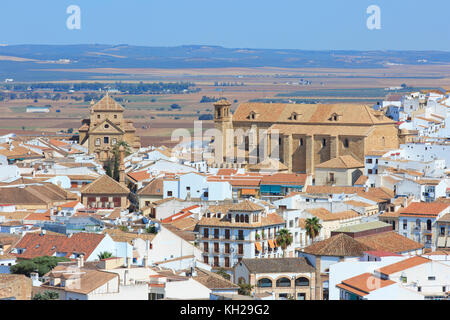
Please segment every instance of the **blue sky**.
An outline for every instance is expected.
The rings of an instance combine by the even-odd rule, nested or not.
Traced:
[[[315,50],[338,49],[375,50],[450,50],[450,1],[446,0],[340,0],[222,0],[38,0],[2,0],[0,6],[0,44],[69,44],[88,43],[169,46],[198,44],[217,45],[234,48],[277,48]],[[365,9],[373,3],[381,8],[381,30],[368,30],[366,23],[368,16]],[[69,5],[78,5],[81,9],[81,30],[67,30],[66,23],[68,16],[66,10]]]

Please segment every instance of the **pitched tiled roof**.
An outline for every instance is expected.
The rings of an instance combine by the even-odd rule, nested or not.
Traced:
[[[51,183],[47,183],[43,182],[38,185],[26,185],[23,187],[10,187],[0,188],[0,203],[7,203],[17,205],[39,205],[46,204],[44,205],[52,204],[55,202],[61,202],[69,200],[77,200],[77,196]]]
[[[241,202],[233,205],[229,208],[229,211],[242,211],[246,212],[261,211],[265,209],[261,206],[253,202],[248,200],[245,200]]]
[[[449,206],[450,206],[450,203],[432,202],[415,202],[413,203],[412,203],[404,209],[400,211],[400,215],[404,215],[407,216],[411,215],[414,216],[433,216],[435,217]]]
[[[249,165],[248,168],[250,170],[274,171],[281,171],[288,170],[288,167],[279,161],[271,158],[266,158],[266,159],[259,163],[253,165]]]
[[[275,173],[277,174],[268,175],[263,177],[261,181],[261,184],[268,185],[280,184],[281,185],[297,185],[304,186],[306,182],[307,176],[306,174],[284,173]]]
[[[364,251],[368,251],[374,249],[360,242],[345,234],[341,233],[331,237],[322,241],[314,243],[302,250],[307,253],[319,256],[345,256],[358,257],[362,256]]]
[[[73,274],[73,269],[65,273],[64,270],[58,270],[57,267],[45,275],[48,276],[63,277],[67,279],[73,278],[78,280],[72,282],[66,282],[66,286],[62,287],[58,286],[51,286],[47,283],[42,284],[41,287],[50,289],[54,288],[68,292],[71,292],[84,294],[88,294],[115,278],[119,278],[119,275],[116,273],[109,272],[92,269],[84,268],[80,270],[79,276]]]
[[[105,95],[102,99],[93,105],[91,109],[95,111],[123,111],[124,109],[121,105],[116,102],[113,98],[108,95]]]
[[[143,171],[134,172],[130,172],[127,174],[129,178],[130,178],[136,182],[137,182],[151,178],[150,177],[150,173],[147,172],[147,170],[143,170]]]
[[[315,272],[314,268],[305,257],[299,257],[297,258],[282,258],[260,259],[242,259],[242,263],[246,266],[250,273],[283,273],[287,272],[298,273],[310,273]]]
[[[362,175],[355,181],[354,185],[363,185],[367,182],[368,178],[367,176],[363,175]]]
[[[400,253],[417,250],[425,247],[421,244],[408,238],[401,235],[394,231],[387,231],[389,232],[384,232],[361,237],[356,238],[356,240],[376,250],[386,251],[396,253]]]
[[[143,196],[154,196],[152,195],[162,196],[163,194],[163,183],[164,179],[162,178],[156,178],[151,181],[144,187],[140,189],[137,193],[138,195]]]
[[[13,247],[18,248],[23,248],[27,250],[21,254],[15,254],[18,258],[30,259],[41,256],[53,256],[56,252],[61,253],[65,253],[65,257],[69,258],[72,253],[84,253],[86,261],[105,236],[103,234],[87,233],[80,232],[72,235],[71,237],[55,235],[44,235],[33,233],[28,233]]]
[[[313,194],[342,194],[340,193],[349,194],[354,194],[360,192],[364,192],[364,187],[349,187],[329,186],[308,186],[306,190],[306,193]]]
[[[81,194],[118,194],[122,195],[130,193],[129,189],[107,175],[103,175],[91,183],[84,186],[81,190]]]
[[[355,294],[362,297],[367,295],[371,292],[376,290],[390,285],[395,284],[395,282],[391,280],[384,280],[373,275],[369,273],[363,273],[363,274],[344,280],[339,284],[336,285],[337,287],[345,290]]]
[[[132,243],[135,239],[139,238],[143,240],[147,240],[152,241],[156,235],[154,234],[143,233],[141,234],[130,232],[126,232],[122,231],[119,229],[105,229],[102,233],[107,233],[114,241],[119,242],[125,242]]]
[[[332,213],[326,209],[322,208],[316,208],[314,209],[308,209],[304,210],[306,211],[323,221],[330,221],[343,220],[357,217],[361,216],[355,211],[351,210],[339,212]]]
[[[197,268],[197,275],[193,277],[193,279],[210,289],[214,290],[221,289],[237,289],[240,287],[239,286],[217,274],[216,273]]]
[[[345,156],[340,156],[329,160],[319,164],[314,167],[318,168],[347,169],[356,168],[360,168],[364,167],[364,164],[350,155],[343,155]]]
[[[377,271],[382,274],[387,275],[393,274],[402,271],[422,264],[431,262],[431,260],[420,256],[416,256],[409,258],[393,264],[385,266],[376,270]]]
[[[257,114],[255,121],[260,122],[278,123],[307,124],[313,124],[324,123],[334,125],[329,127],[337,127],[343,124],[361,124],[368,125],[385,123],[388,124],[394,123],[393,121],[382,114],[377,112],[368,106],[347,104],[300,104],[260,103],[241,103],[236,110],[233,116],[233,121],[251,121],[249,118],[250,113],[253,112]],[[293,122],[290,118],[294,112],[298,114],[298,121]],[[329,121],[334,114],[340,115],[338,121]],[[347,128],[350,133],[354,128]]]

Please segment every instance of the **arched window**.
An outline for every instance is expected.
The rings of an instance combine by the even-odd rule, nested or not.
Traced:
[[[303,138],[300,138],[300,146],[303,146],[304,142],[303,143]]]
[[[432,223],[430,219],[428,219],[427,222],[427,230],[431,230],[432,228]]]
[[[325,137],[322,141],[322,147],[326,147],[326,140]]]
[[[346,137],[344,140],[344,147],[347,148],[349,147],[349,141]]]
[[[239,215],[235,215],[235,222],[240,222],[240,218],[239,220],[240,216]]]
[[[304,277],[300,277],[295,280],[295,286],[309,286],[309,281],[308,279]]]
[[[249,223],[249,216],[247,215],[245,215],[245,223]]]
[[[279,287],[290,287],[291,285],[291,280],[288,278],[284,277],[279,279],[276,281],[276,286]]]
[[[270,287],[272,287],[272,280],[271,280],[267,278],[263,278],[263,279],[258,280],[257,285],[259,287],[265,288]]]

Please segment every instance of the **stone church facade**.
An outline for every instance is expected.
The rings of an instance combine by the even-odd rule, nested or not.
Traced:
[[[240,129],[246,132],[250,129],[257,134],[245,136],[244,141],[239,142],[235,135],[223,134],[222,154],[238,154],[244,152],[246,162],[262,162],[267,155],[274,154],[276,149],[280,162],[287,166],[290,172],[314,173],[315,166],[340,156],[349,155],[357,161],[364,163],[364,157],[369,151],[395,149],[399,147],[399,132],[396,123],[387,117],[381,112],[373,110],[370,106],[351,104],[294,104],[262,103],[241,103],[232,115],[231,111],[231,104],[224,99],[214,104],[215,110],[214,120],[216,129],[222,132],[230,131],[236,133]],[[216,161],[218,166],[234,166],[225,164],[226,159],[219,157]],[[262,155],[258,149],[262,143],[267,151]],[[261,130],[267,130],[267,139],[262,140]],[[274,143],[274,139],[278,134],[278,143]]]
[[[90,110],[90,118],[82,120],[82,125],[79,129],[79,140],[81,145],[88,148],[89,154],[93,154],[97,155],[98,159],[103,162],[107,161],[111,156],[114,145],[121,141],[125,141],[130,146],[131,150],[136,150],[140,148],[140,138],[134,134],[136,131],[131,120],[123,119],[124,108],[111,97],[107,93],[101,100],[96,103],[92,103]]]

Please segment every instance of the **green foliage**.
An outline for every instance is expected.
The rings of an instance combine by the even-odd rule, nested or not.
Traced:
[[[70,261],[70,259],[64,257],[44,256],[40,256],[42,257],[37,257],[30,260],[19,260],[17,264],[10,267],[11,273],[16,274],[23,274],[29,277],[31,272],[38,272],[40,277],[53,269],[56,265],[60,262]]]
[[[156,234],[157,232],[156,227],[154,226],[150,226],[146,228],[146,232],[152,234]]]
[[[119,225],[119,230],[121,230],[123,232],[128,232],[129,231],[127,226],[125,225],[121,225],[120,227]]]
[[[224,279],[229,280],[230,280],[231,276],[227,273],[226,272],[223,268],[220,268],[216,273],[224,278]]]
[[[253,285],[247,284],[243,282],[242,281],[239,285],[238,294],[243,295],[250,296],[251,292],[254,287]]]
[[[41,293],[38,293],[32,297],[32,300],[55,300],[59,299],[59,292],[49,291],[48,290]]]
[[[276,239],[277,244],[282,248],[283,252],[283,258],[285,255],[285,251],[288,246],[292,244],[293,240],[293,236],[292,235],[289,231],[288,229],[280,229],[278,233]]]
[[[314,240],[319,234],[322,227],[321,223],[320,225],[320,221],[317,217],[313,217],[305,220],[305,225],[306,233],[309,237],[311,239],[314,241]]]
[[[99,260],[111,258],[113,256],[111,252],[105,251],[103,252],[102,252],[99,254],[98,255]]]

